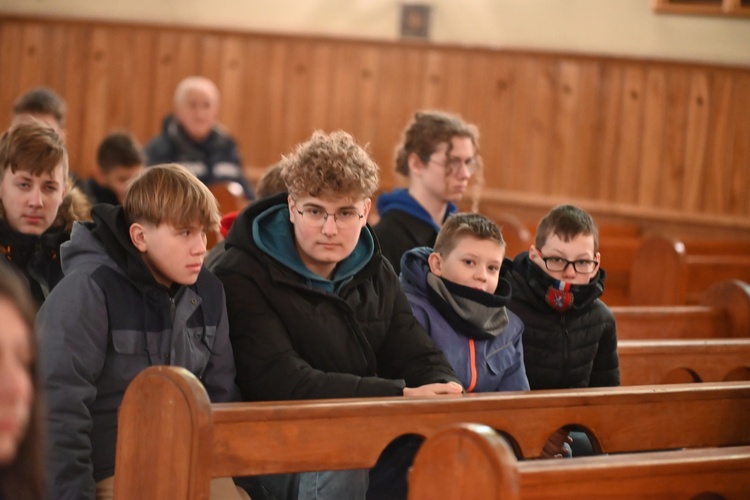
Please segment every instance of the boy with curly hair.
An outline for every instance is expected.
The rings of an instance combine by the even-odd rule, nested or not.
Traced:
[[[378,243],[366,221],[378,180],[378,167],[349,134],[339,131],[328,135],[318,131],[287,158],[281,173],[288,192],[255,203],[240,213],[226,240],[226,250],[213,269],[226,288],[231,338],[238,370],[237,380],[245,400],[286,400],[383,396],[457,394],[463,391],[450,365],[414,317],[397,278],[382,255]],[[259,478],[261,484],[277,498],[364,499],[368,485],[368,470],[318,472]]]

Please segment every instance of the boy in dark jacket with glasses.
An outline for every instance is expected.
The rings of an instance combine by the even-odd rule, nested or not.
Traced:
[[[599,298],[603,292],[605,272],[601,268],[601,256],[598,250],[598,228],[590,214],[573,205],[562,205],[554,208],[538,223],[534,244],[529,250],[518,255],[510,266],[504,265],[503,274],[512,284],[512,299],[508,308],[521,318],[525,326],[523,337],[524,361],[531,390],[618,386],[620,382],[615,319],[611,311]]]
[[[241,212],[226,239],[226,251],[212,268],[226,288],[231,340],[238,369],[237,381],[246,401],[452,394],[461,394],[462,388],[449,364],[414,317],[395,274],[382,255],[378,243],[366,221],[378,180],[378,167],[350,135],[340,131],[327,135],[318,131],[287,158],[281,173],[289,192],[260,201]],[[364,499],[368,484],[368,470],[307,473],[259,478],[261,484],[277,498]]]

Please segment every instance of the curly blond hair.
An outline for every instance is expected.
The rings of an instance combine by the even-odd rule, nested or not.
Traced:
[[[321,131],[315,131],[309,140],[299,145],[289,156],[285,156],[281,176],[290,194],[294,197],[300,196],[327,197],[347,196],[353,198],[361,197],[369,198],[379,186],[379,168],[363,147],[359,146],[350,134],[340,130],[327,134]]]

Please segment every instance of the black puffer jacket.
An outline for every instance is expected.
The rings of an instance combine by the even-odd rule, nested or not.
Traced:
[[[212,269],[225,286],[231,339],[237,366],[237,382],[247,400],[280,400],[401,395],[405,386],[413,387],[436,382],[458,381],[446,359],[414,317],[396,276],[382,255],[374,238],[374,255],[335,293],[311,286],[309,279],[281,262],[283,255],[273,256],[260,249],[253,234],[261,230],[252,224],[262,215],[266,217],[288,202],[286,195],[279,195],[256,203],[240,213],[226,240],[226,250]],[[271,231],[280,238],[291,238],[292,226],[287,216],[277,218]]]
[[[615,319],[611,311],[599,298],[603,292],[604,271],[600,270],[588,285],[572,285],[571,291],[574,295],[573,306],[561,314],[546,303],[545,297],[548,289],[554,280],[528,258],[528,251],[518,255],[513,262],[506,259],[503,265],[503,276],[512,283],[512,299],[508,308],[521,318],[525,326],[523,337],[524,359],[527,375],[531,389],[552,389],[615,386],[620,384],[616,329]]]

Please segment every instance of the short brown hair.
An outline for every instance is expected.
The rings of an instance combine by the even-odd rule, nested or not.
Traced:
[[[145,161],[140,144],[130,133],[123,131],[116,131],[107,135],[100,143],[97,150],[97,163],[100,170],[104,173],[110,172],[117,167],[137,167],[145,164]]]
[[[256,195],[259,199],[268,197],[279,193],[286,192],[287,189],[283,179],[281,176],[281,172],[284,166],[284,162],[280,161],[267,169],[260,179],[256,189]]]
[[[216,200],[208,188],[183,166],[176,164],[164,164],[147,168],[145,172],[132,183],[126,195],[123,205],[125,214],[129,222],[149,223],[157,226],[164,222],[169,223],[176,227],[187,227],[198,221],[210,231],[218,228],[220,216]]]
[[[285,158],[281,174],[289,193],[295,196],[305,196],[324,197],[345,195],[355,197],[361,195],[366,198],[371,196],[378,187],[378,174],[379,168],[366,151],[356,143],[351,135],[343,131],[337,131],[327,134],[321,131],[315,131],[309,140],[297,146],[293,153]]]
[[[597,225],[589,213],[573,205],[560,205],[555,207],[546,215],[541,219],[537,227],[535,239],[535,246],[539,249],[543,248],[547,241],[550,235],[554,234],[564,241],[569,241],[579,235],[593,235],[594,243],[594,253],[598,252],[599,236]]]
[[[63,167],[63,178],[67,180],[68,172],[68,156],[63,139],[54,129],[40,122],[21,123],[13,126],[0,137],[0,180],[9,168],[12,174],[19,170],[26,171],[33,175],[52,174],[57,167],[62,163]]]
[[[396,152],[395,168],[397,172],[407,177],[409,176],[408,158],[411,153],[415,153],[422,161],[427,161],[441,143],[448,143],[448,153],[452,145],[451,141],[455,137],[465,137],[470,139],[474,147],[477,163],[481,168],[481,158],[479,154],[479,133],[476,126],[466,123],[458,116],[438,111],[420,111],[415,113],[412,121],[403,132],[402,141]]]
[[[492,240],[504,246],[505,242],[502,235],[501,229],[496,223],[485,216],[477,213],[458,213],[451,216],[445,221],[438,234],[434,247],[434,251],[446,257],[458,244],[461,239],[467,236],[471,236],[483,240]]]
[[[65,101],[56,93],[50,89],[45,87],[36,87],[22,95],[15,101],[12,109],[13,115],[28,114],[47,114],[53,116],[59,124],[60,128],[64,128],[66,119],[67,109]]]

